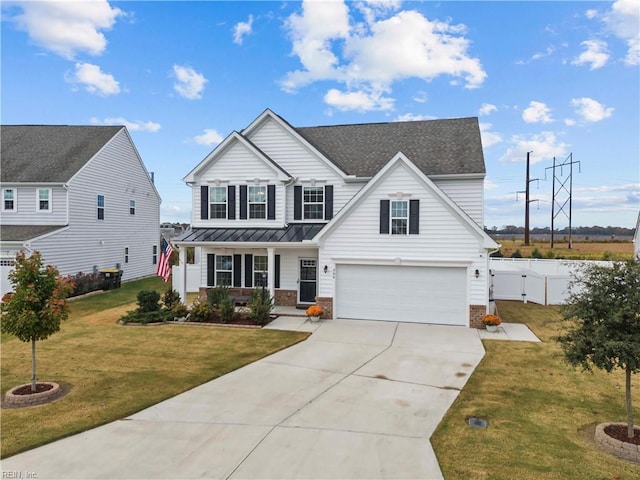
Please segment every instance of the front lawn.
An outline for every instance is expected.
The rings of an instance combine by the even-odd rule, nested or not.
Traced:
[[[61,331],[37,345],[37,379],[44,381],[55,381],[68,390],[68,395],[50,404],[22,409],[1,409],[1,454],[3,458],[129,415],[305,339],[309,334],[274,330],[242,329],[206,326],[169,325],[141,327],[117,325],[117,321],[126,311],[134,309],[137,291],[155,289],[162,293],[168,287],[157,278],[122,284],[123,288],[72,302],[70,319],[62,324]],[[31,346],[10,335],[2,335],[2,395],[15,386],[29,382],[31,374]]]
[[[620,370],[610,374],[600,371],[591,373],[573,369],[563,362],[559,346],[553,339],[559,332],[560,309],[518,302],[498,301],[498,308],[502,321],[527,324],[543,343],[536,343],[490,340],[484,341],[486,355],[437,429],[431,440],[446,479],[518,479],[522,480],[565,479],[640,479],[640,467],[612,457],[599,450],[593,439],[595,425],[607,421],[626,421],[624,372]],[[636,374],[632,379],[635,423],[640,422],[640,379]],[[489,426],[485,430],[467,426],[464,419],[470,415],[489,419]]]

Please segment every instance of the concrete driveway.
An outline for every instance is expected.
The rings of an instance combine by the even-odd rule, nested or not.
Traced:
[[[468,328],[388,322],[334,320],[312,325],[300,318],[281,317],[269,327],[315,331],[308,340],[121,420],[15,456],[2,461],[2,472],[22,472],[22,479],[32,472],[32,478],[87,479],[223,478],[236,479],[288,478],[293,479],[369,479],[388,478],[442,479],[442,474],[428,439],[485,353],[477,331]]]

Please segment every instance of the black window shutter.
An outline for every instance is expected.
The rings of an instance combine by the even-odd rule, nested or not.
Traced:
[[[325,185],[324,192],[324,199],[325,205],[324,220],[331,220],[333,217],[333,185]]]
[[[294,220],[302,220],[302,186],[294,186]]]
[[[207,254],[207,286],[214,286],[215,284],[215,255],[213,254]]]
[[[242,275],[241,267],[242,255],[238,254],[233,254],[233,287],[241,287],[241,283]]]
[[[209,218],[209,186],[201,186],[201,207],[200,218],[204,220]]]
[[[416,200],[410,200],[409,205],[409,234],[419,234],[419,200],[415,199]]]
[[[275,255],[274,277],[274,288],[280,288],[280,255]]]
[[[247,186],[245,185],[241,185],[240,188],[240,219],[247,219]]]
[[[228,192],[227,193],[227,205],[228,209],[227,213],[227,217],[230,221],[235,219],[235,204],[236,206],[235,197],[235,186],[229,185],[227,188]]]
[[[267,185],[267,220],[275,220],[276,216],[276,202],[275,204],[276,196],[276,185]]]
[[[253,254],[245,254],[245,287],[253,287]]]
[[[380,200],[380,234],[389,234],[390,209],[390,200]]]

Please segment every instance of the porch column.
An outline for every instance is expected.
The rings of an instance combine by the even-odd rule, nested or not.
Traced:
[[[267,254],[268,259],[267,270],[268,275],[267,280],[267,284],[270,297],[275,298],[275,250],[272,246],[267,249]]]
[[[186,305],[187,303],[187,261],[186,250],[187,250],[185,246],[181,246],[179,249],[179,261],[180,271],[182,278],[179,294],[182,302]]]

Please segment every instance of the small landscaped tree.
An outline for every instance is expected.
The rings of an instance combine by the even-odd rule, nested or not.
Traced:
[[[32,367],[31,388],[32,392],[36,392],[36,341],[45,339],[60,330],[61,321],[68,318],[68,311],[66,299],[73,287],[72,283],[60,277],[57,269],[52,265],[43,266],[41,254],[37,251],[28,257],[21,251],[16,255],[15,268],[9,275],[9,279],[13,287],[14,292],[3,298],[2,306],[1,331],[14,335],[23,342],[31,342],[32,352]]]
[[[575,276],[571,284],[571,291],[567,304],[563,309],[563,315],[569,325],[564,334],[558,337],[566,360],[573,366],[580,366],[589,371],[592,366],[609,372],[618,367],[625,371],[626,383],[627,436],[633,439],[634,431],[631,391],[631,375],[640,371],[640,261],[632,260],[624,262],[615,262],[610,266],[591,265]]]

